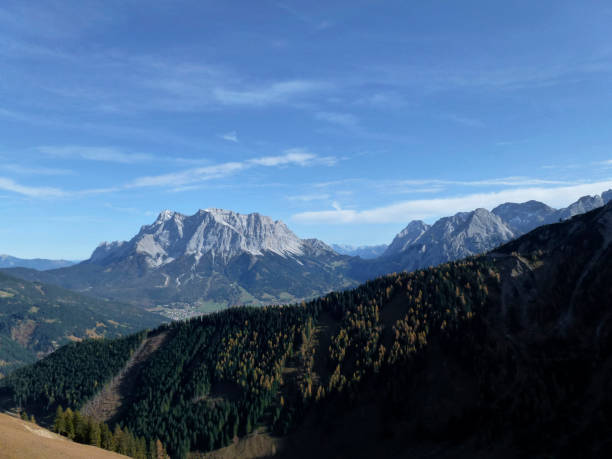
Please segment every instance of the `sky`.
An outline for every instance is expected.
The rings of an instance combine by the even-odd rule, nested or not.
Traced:
[[[0,252],[21,257],[86,259],[101,241],[128,240],[166,208],[190,215],[199,209],[222,208],[244,213],[257,212],[285,222],[299,236],[352,245],[388,243],[410,220],[430,221],[461,211],[535,199],[560,208],[582,196],[612,189],[612,7],[607,1],[460,1],[352,0],[132,1],[128,0],[28,1],[2,0],[0,6]]]

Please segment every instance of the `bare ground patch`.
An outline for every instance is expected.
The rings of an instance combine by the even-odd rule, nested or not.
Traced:
[[[31,336],[36,328],[36,323],[32,320],[26,320],[21,322],[16,326],[11,329],[11,338],[16,341],[20,344],[25,347],[29,344]]]
[[[168,333],[167,331],[163,331],[151,336],[146,337],[130,358],[121,372],[116,376],[91,400],[85,404],[81,411],[84,415],[89,416],[99,421],[107,422],[119,412],[124,402],[128,400],[134,386],[136,380],[136,376],[149,356],[162,345]]]

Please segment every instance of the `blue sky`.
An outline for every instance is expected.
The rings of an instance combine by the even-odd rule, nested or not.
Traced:
[[[0,213],[0,252],[23,257],[86,258],[101,240],[128,239],[165,208],[193,215],[199,208],[220,207],[245,213],[256,211],[284,221],[301,237],[317,237],[328,242],[359,244],[386,243],[413,218],[429,220],[477,207],[491,208],[500,202],[538,199],[554,206],[565,206],[580,196],[612,188],[612,7],[604,1],[352,1],[38,1],[4,1],[0,5]]]

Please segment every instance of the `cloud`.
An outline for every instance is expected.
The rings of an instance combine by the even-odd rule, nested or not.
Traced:
[[[320,193],[322,194],[306,194],[302,195],[288,196],[287,199],[294,201],[309,202],[317,200],[325,200],[330,198],[329,194]]]
[[[302,166],[306,166],[312,164],[314,160],[318,159],[317,155],[305,151],[301,149],[288,149],[284,155],[274,156],[270,156],[249,160],[248,163],[263,166],[280,166],[290,164],[296,164]]]
[[[208,180],[216,178],[221,178],[244,169],[248,166],[244,163],[238,162],[228,162],[223,164],[190,169],[174,173],[152,176],[141,177],[136,179],[125,187],[128,188],[147,187],[170,186],[179,186],[191,183]]]
[[[190,189],[184,186],[195,183],[217,178],[221,178],[241,171],[255,167],[279,167],[283,166],[294,165],[303,167],[317,165],[333,165],[336,161],[334,157],[320,157],[314,154],[298,148],[286,150],[283,155],[273,156],[268,156],[246,160],[241,162],[228,162],[204,167],[194,168],[178,172],[154,176],[142,177],[138,178],[126,186],[126,188],[161,186],[171,186],[180,191]]]
[[[352,128],[358,125],[358,118],[353,115],[348,113],[326,112],[319,112],[315,114],[315,118],[317,119],[348,128]]]
[[[222,104],[227,105],[262,106],[286,102],[293,97],[324,89],[327,85],[320,82],[303,80],[292,80],[288,81],[277,82],[256,88],[242,89],[230,89],[222,87],[213,88],[213,96],[216,101]]]
[[[30,167],[24,166],[17,164],[1,164],[0,168],[11,172],[16,174],[29,175],[42,175],[49,176],[66,175],[70,175],[74,174],[74,171],[67,169],[54,168],[44,167]]]
[[[239,141],[237,135],[237,133],[235,130],[221,135],[221,138],[228,141],[236,143],[240,142]]]
[[[0,189],[8,191],[29,197],[42,198],[64,197],[67,193],[57,188],[47,187],[34,187],[21,185],[12,180],[12,179],[0,177]]]
[[[457,213],[463,211],[469,211],[482,207],[490,209],[505,202],[524,202],[532,199],[544,202],[554,207],[561,207],[566,206],[585,195],[597,194],[612,187],[612,180],[568,186],[544,188],[540,187],[509,189],[486,193],[479,193],[453,197],[402,201],[388,205],[365,210],[343,209],[336,203],[333,210],[327,210],[299,213],[292,216],[293,220],[304,223],[320,223],[335,224],[358,223],[364,224],[389,223],[405,223],[415,219],[423,219],[428,220]]]
[[[127,164],[155,160],[154,156],[148,154],[136,153],[127,153],[112,147],[98,147],[76,146],[40,146],[37,150],[49,156],[65,159],[79,159],[96,161],[122,163]]]
[[[543,185],[562,185],[574,183],[575,182],[565,181],[541,179],[518,176],[510,176],[510,177],[476,180],[460,181],[462,180],[447,180],[431,179],[403,180],[395,182],[396,185],[422,186],[435,185],[455,185],[472,187],[487,186],[520,186]]]
[[[484,122],[478,119],[469,117],[461,116],[453,114],[440,115],[440,119],[453,122],[453,123],[464,126],[472,128],[480,128],[485,126]]]

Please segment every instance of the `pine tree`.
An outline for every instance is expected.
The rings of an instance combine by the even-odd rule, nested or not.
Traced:
[[[150,439],[148,444],[147,455],[147,459],[157,459],[157,455],[156,450],[157,450],[155,441],[152,439]]]
[[[75,437],[74,414],[70,408],[67,408],[64,414],[65,422],[65,428],[66,436],[71,440],[75,438]]]
[[[101,443],[101,447],[107,450],[111,451],[115,451],[115,445],[112,433],[111,433],[110,429],[106,423],[101,423],[100,425]]]
[[[120,426],[117,424],[115,427],[113,435],[113,441],[115,446],[114,451],[120,454],[126,454],[127,450],[127,446],[124,439],[124,434]]]
[[[93,446],[100,447],[101,445],[101,431],[100,424],[91,418],[88,418],[88,429],[87,427],[88,433],[88,444]]]
[[[66,433],[66,425],[65,416],[62,408],[61,405],[57,407],[55,421],[54,419],[53,431],[61,435],[65,435]]]

